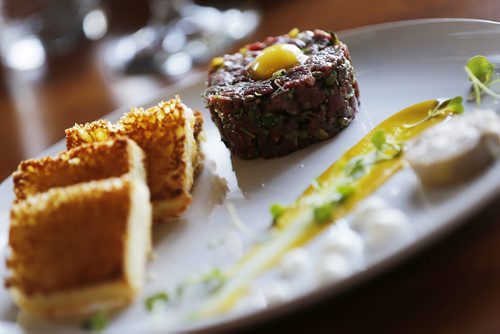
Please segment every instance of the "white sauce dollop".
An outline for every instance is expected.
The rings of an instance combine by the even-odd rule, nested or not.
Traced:
[[[279,269],[281,275],[286,278],[291,279],[295,278],[305,273],[311,269],[312,265],[311,257],[308,251],[302,248],[296,248],[286,253],[283,258],[280,264]]]
[[[282,303],[287,300],[289,295],[288,291],[288,287],[285,283],[278,280],[273,280],[264,286],[261,290],[263,296],[267,306],[271,306],[276,305]]]
[[[385,200],[377,196],[372,196],[361,202],[353,212],[350,223],[353,228],[358,231],[365,230],[366,226],[366,222],[370,220],[372,216],[381,210],[389,207]]]
[[[365,221],[364,228],[362,232],[368,248],[371,249],[379,249],[389,247],[400,242],[401,241],[407,239],[411,234],[411,228],[407,217],[401,210],[393,208],[384,208],[376,211]]]
[[[362,238],[355,232],[347,226],[338,222],[331,227],[325,233],[321,250],[323,255],[326,256],[333,253],[344,255],[351,260],[355,260],[362,256],[364,247]]]
[[[317,269],[317,275],[319,283],[323,285],[338,281],[347,277],[351,274],[353,270],[351,261],[344,255],[336,253],[332,253],[322,257],[319,262]]]

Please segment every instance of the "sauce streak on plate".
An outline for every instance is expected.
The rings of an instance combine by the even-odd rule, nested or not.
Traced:
[[[211,298],[195,316],[208,316],[226,312],[232,309],[240,298],[244,297],[248,292],[249,283],[260,274],[277,264],[281,257],[291,249],[303,245],[318,235],[327,227],[338,219],[348,214],[357,204],[375,191],[404,166],[403,153],[396,154],[384,159],[377,159],[377,149],[374,143],[374,135],[383,131],[385,144],[387,137],[394,143],[400,144],[419,135],[424,130],[446,119],[451,113],[428,119],[417,126],[410,128],[403,127],[403,125],[416,123],[427,117],[429,111],[438,105],[438,100],[430,100],[408,107],[388,118],[377,126],[354,146],[346,152],[321,175],[303,193],[285,212],[276,219],[270,240],[254,246],[242,260],[229,272],[230,278],[226,285],[215,295]],[[365,171],[359,177],[349,179],[354,187],[348,196],[335,200],[331,195],[339,192],[338,186],[346,182],[346,167],[348,163],[352,163],[359,158],[365,158]],[[327,221],[318,222],[315,210],[322,207],[326,204],[335,203]]]

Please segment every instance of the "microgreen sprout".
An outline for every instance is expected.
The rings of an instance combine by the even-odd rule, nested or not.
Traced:
[[[214,268],[198,276],[194,277],[190,277],[182,282],[177,286],[175,294],[177,298],[182,298],[185,294],[186,290],[189,290],[193,288],[197,289],[202,288],[203,294],[209,295],[213,294],[219,290],[226,282],[228,278],[226,274],[218,268]]]
[[[409,129],[417,126],[422,124],[430,119],[435,117],[444,115],[447,113],[458,114],[462,114],[464,110],[462,103],[462,96],[456,96],[456,97],[439,101],[437,105],[432,109],[429,110],[427,116],[423,119],[415,123],[411,124],[404,124],[403,127]]]
[[[154,311],[155,307],[155,305],[161,304],[165,304],[168,302],[169,298],[167,293],[165,292],[160,292],[156,294],[149,297],[145,300],[145,303],[146,309],[150,312]]]
[[[480,106],[481,100],[481,96],[484,92],[496,99],[500,99],[500,95],[489,88],[491,86],[500,82],[500,78],[495,71],[495,65],[482,55],[477,55],[470,58],[464,68],[472,85],[468,100],[475,99],[477,106]]]
[[[107,313],[103,311],[99,311],[90,318],[83,322],[82,324],[82,328],[86,330],[95,331],[100,331],[106,328],[108,324],[108,317]]]
[[[333,214],[334,208],[333,204],[331,203],[327,203],[315,208],[313,213],[314,217],[314,221],[315,223],[320,225],[325,223],[331,220]]]
[[[320,191],[322,187],[322,186],[317,178],[316,178],[312,180],[311,185],[316,191]]]
[[[287,209],[287,207],[277,203],[270,205],[270,209],[269,209],[273,219],[273,223],[274,225],[277,221]]]

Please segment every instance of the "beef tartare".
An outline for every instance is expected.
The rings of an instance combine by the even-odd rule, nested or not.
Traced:
[[[268,38],[264,41],[247,45],[237,53],[214,58],[209,74],[207,87],[204,97],[212,118],[219,130],[223,141],[233,154],[245,160],[259,157],[272,158],[285,155],[319,141],[329,139],[349,125],[358,111],[359,100],[359,91],[348,49],[333,33],[320,30],[299,32],[295,29],[285,35]]]

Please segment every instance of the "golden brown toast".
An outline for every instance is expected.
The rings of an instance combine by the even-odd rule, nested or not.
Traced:
[[[11,276],[6,279],[6,285],[11,291],[17,304],[22,308],[36,314],[49,317],[83,314],[105,307],[119,306],[130,302],[142,287],[147,256],[151,247],[151,211],[149,191],[144,181],[137,177],[128,174],[121,177],[76,184],[71,186],[51,189],[45,192],[30,196],[14,204],[11,213],[11,224],[9,238],[11,253],[7,261]]]
[[[17,201],[25,199],[29,196],[46,191],[55,187],[62,187],[90,181],[120,176],[129,173],[134,174],[145,180],[144,153],[132,140],[125,138],[119,138],[103,142],[86,144],[61,153],[54,157],[46,157],[39,159],[32,159],[21,162],[17,171],[13,173],[14,189]]]
[[[120,136],[126,136],[132,139],[145,151],[146,157],[147,181],[151,194],[154,221],[160,221],[170,217],[175,217],[182,213],[192,201],[190,193],[194,178],[202,160],[202,155],[200,151],[200,141],[202,137],[202,130],[203,118],[201,112],[194,112],[182,103],[178,95],[176,98],[145,110],[141,108],[134,108],[126,114],[115,124],[102,120],[75,126],[66,130],[66,143],[69,150],[85,143],[97,142]]]

